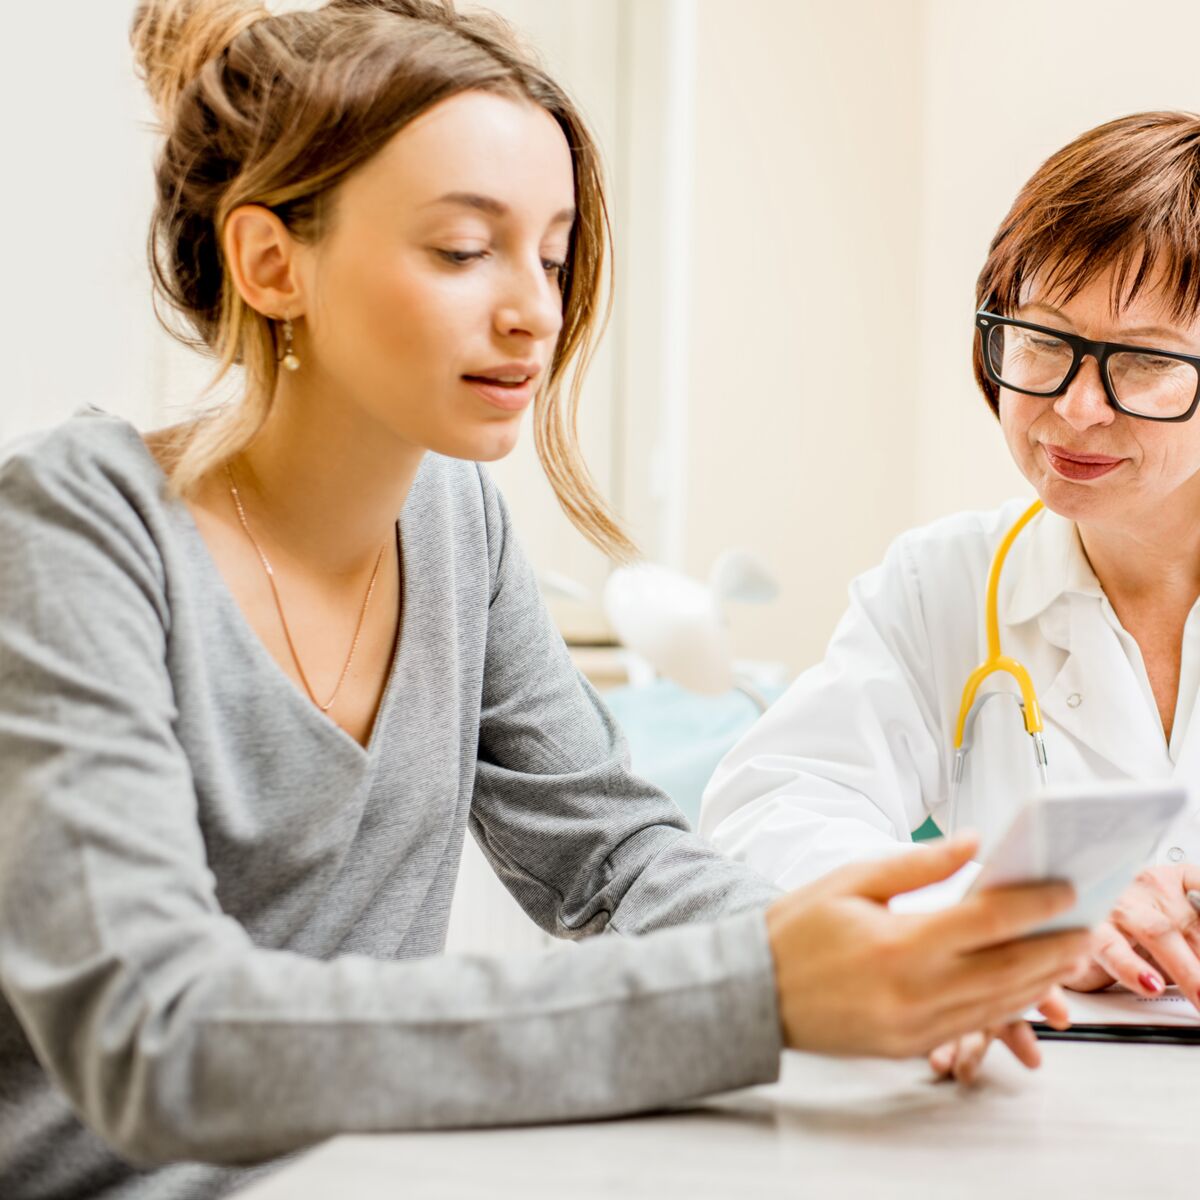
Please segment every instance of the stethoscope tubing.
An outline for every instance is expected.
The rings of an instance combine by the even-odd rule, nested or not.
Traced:
[[[999,584],[1007,556],[1017,537],[1044,506],[1038,499],[1031,504],[1005,534],[996,551],[989,569],[985,602],[985,624],[987,640],[987,658],[971,672],[964,687],[955,729],[949,800],[951,833],[957,823],[957,807],[968,754],[971,748],[975,722],[983,705],[996,696],[1011,696],[1020,707],[1025,730],[1032,740],[1039,779],[1044,788],[1048,781],[1048,763],[1043,735],[1044,725],[1039,701],[1031,677],[1022,663],[1002,653],[999,623]],[[995,691],[980,694],[979,690],[984,681],[995,674],[1009,674],[1019,687],[1020,697],[1015,697],[1011,692]]]

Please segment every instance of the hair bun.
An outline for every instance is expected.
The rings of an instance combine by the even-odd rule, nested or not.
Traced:
[[[457,16],[454,0],[330,0],[328,7],[336,9],[372,9],[386,12],[399,16],[440,24],[451,24],[456,20]]]
[[[205,64],[225,50],[242,31],[271,15],[259,0],[143,0],[136,9],[131,30],[131,40],[138,69],[165,125],[170,126],[180,94],[200,73]]]

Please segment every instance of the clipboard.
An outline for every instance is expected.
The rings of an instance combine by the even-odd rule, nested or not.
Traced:
[[[1067,993],[1072,1026],[1066,1030],[1055,1030],[1044,1023],[1036,1011],[1027,1015],[1037,1037],[1046,1040],[1060,1040],[1173,1044],[1200,1044],[1200,1012],[1173,986],[1161,998],[1145,999],[1117,986],[1099,993]]]
[[[1066,1030],[1058,1030],[1041,1023],[1033,1023],[1034,1032],[1039,1040],[1053,1041],[1126,1042],[1169,1044],[1200,1044],[1200,1027],[1192,1029],[1158,1025],[1074,1025]]]

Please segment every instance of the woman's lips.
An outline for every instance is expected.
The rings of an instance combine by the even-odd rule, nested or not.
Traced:
[[[1068,451],[1064,448],[1043,443],[1042,448],[1051,467],[1060,476],[1073,481],[1087,481],[1099,478],[1113,471],[1123,463],[1124,459],[1098,455],[1087,455]]]
[[[517,412],[525,409],[533,398],[536,390],[536,382],[533,377],[520,384],[505,384],[480,377],[464,376],[463,381],[484,399],[494,406],[508,412]]]

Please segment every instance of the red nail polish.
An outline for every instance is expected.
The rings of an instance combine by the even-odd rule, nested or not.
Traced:
[[[1153,993],[1158,994],[1164,990],[1161,981],[1155,976],[1148,972],[1144,972],[1138,976],[1138,982],[1144,989]]]

